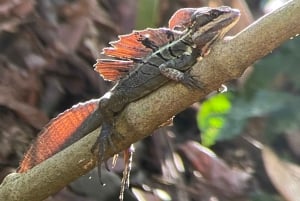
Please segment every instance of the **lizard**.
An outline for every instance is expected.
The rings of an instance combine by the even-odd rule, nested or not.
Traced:
[[[199,8],[184,8],[176,11],[169,21],[169,28],[146,29],[139,31],[133,31],[131,34],[119,36],[119,40],[110,43],[111,47],[104,48],[102,54],[111,57],[110,59],[98,59],[95,65],[95,69],[104,79],[117,82],[112,89],[105,93],[101,98],[89,101],[75,106],[61,114],[50,122],[41,132],[35,143],[30,148],[25,155],[18,172],[25,172],[94,130],[101,126],[100,134],[91,151],[98,156],[98,172],[101,182],[101,163],[104,162],[104,154],[106,150],[106,145],[114,147],[110,137],[114,134],[121,135],[115,132],[114,126],[115,118],[127,105],[144,97],[156,90],[170,81],[175,81],[181,83],[190,88],[203,89],[204,84],[190,75],[189,71],[199,58],[207,55],[212,45],[218,40],[222,39],[227,32],[233,27],[238,20],[240,15],[240,11],[224,6],[214,8],[205,7]],[[121,189],[120,200],[124,199],[123,198],[124,187],[129,183],[130,162],[132,155],[131,151],[128,149],[124,158],[126,158]],[[46,142],[49,150],[43,150]]]

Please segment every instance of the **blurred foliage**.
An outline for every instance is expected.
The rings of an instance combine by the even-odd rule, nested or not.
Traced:
[[[261,191],[262,192],[259,192],[252,194],[251,198],[253,198],[250,200],[255,201],[282,201],[282,199],[278,196],[266,193]]]
[[[158,0],[140,0],[139,2],[138,0],[138,5],[136,23],[136,29],[144,29],[148,27],[155,27],[157,23],[157,21],[158,15],[157,15],[159,7],[158,6]]]
[[[300,129],[299,121],[300,119],[300,109],[299,105],[300,101],[299,91],[300,87],[300,70],[299,65],[300,57],[299,53],[300,49],[300,38],[298,37],[288,41],[278,49],[271,54],[260,61],[256,64],[254,70],[244,86],[243,90],[227,95],[221,95],[212,98],[204,102],[198,116],[198,123],[199,127],[202,131],[202,137],[204,145],[212,145],[217,140],[231,139],[236,136],[241,134],[248,120],[255,117],[261,117],[265,119],[266,123],[264,139],[270,142],[278,135],[285,131]],[[232,101],[227,104],[227,108],[223,108],[226,101]],[[226,115],[226,109],[231,108]],[[217,126],[211,122],[218,122]],[[224,99],[226,96],[231,98]]]
[[[218,134],[220,130],[224,125],[225,120],[225,116],[231,108],[230,93],[222,93],[224,94],[219,94],[212,97],[203,103],[202,106],[201,112],[198,113],[197,118],[197,122],[199,127],[203,131],[202,136],[202,143],[204,146],[208,146],[213,145]]]

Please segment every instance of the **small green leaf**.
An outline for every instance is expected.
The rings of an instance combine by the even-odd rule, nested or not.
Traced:
[[[215,96],[206,101],[202,104],[201,109],[197,116],[197,120],[198,126],[202,132],[202,144],[205,146],[210,146],[214,144],[217,137],[221,128],[223,127],[225,121],[224,116],[230,110],[231,106],[230,100],[229,97],[230,97],[229,93],[223,93]]]

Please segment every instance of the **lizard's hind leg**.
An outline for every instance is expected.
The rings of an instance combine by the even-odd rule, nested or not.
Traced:
[[[113,132],[113,128],[112,124],[104,122],[103,122],[100,134],[97,139],[91,150],[92,152],[93,153],[97,155],[98,159],[98,166],[97,164],[99,180],[102,186],[103,185],[104,187],[105,183],[102,181],[101,170],[101,164],[104,162],[105,164],[106,169],[109,170],[108,166],[107,161],[104,161],[104,154],[105,154],[106,148],[107,145],[113,148],[114,150],[114,146],[112,142],[111,137]]]
[[[102,186],[105,186],[105,184],[102,180],[101,169],[101,165],[104,161],[104,155],[106,150],[106,146],[108,145],[114,149],[115,149],[113,143],[111,139],[111,137],[113,133],[113,124],[105,122],[103,122],[100,134],[92,148],[92,153],[97,153],[98,157],[98,174],[99,180]],[[129,187],[129,180],[132,164],[132,157],[134,150],[134,148],[132,144],[128,149],[124,150],[124,156],[125,168],[123,172],[123,177],[121,183],[121,189],[119,199],[123,201],[124,195],[124,193],[125,189]],[[107,161],[105,161],[105,165],[107,170],[109,170],[107,163]],[[114,164],[116,162],[113,162],[113,166]],[[116,150],[113,151],[116,152]]]

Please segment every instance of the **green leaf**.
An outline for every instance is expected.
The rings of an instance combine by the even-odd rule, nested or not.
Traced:
[[[231,107],[231,104],[229,98],[230,97],[229,93],[223,93],[215,96],[209,99],[202,104],[201,109],[197,116],[197,120],[198,126],[202,132],[202,144],[205,146],[210,146],[214,144],[220,130],[223,126],[225,121],[224,115],[228,112]]]

